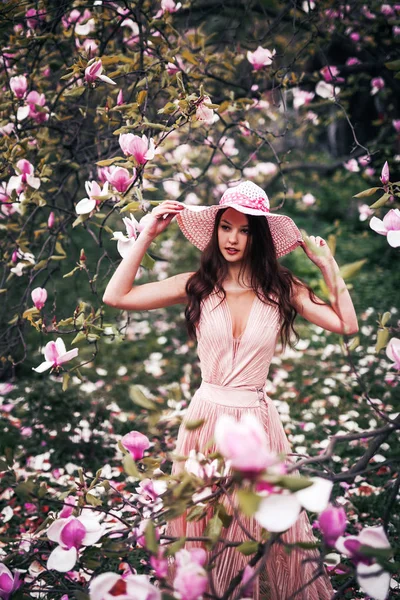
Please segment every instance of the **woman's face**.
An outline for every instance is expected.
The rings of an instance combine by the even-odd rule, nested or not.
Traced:
[[[232,208],[228,208],[222,215],[218,227],[218,239],[219,249],[224,258],[231,263],[235,263],[243,260],[246,247],[249,236],[249,232],[248,219],[246,215]]]

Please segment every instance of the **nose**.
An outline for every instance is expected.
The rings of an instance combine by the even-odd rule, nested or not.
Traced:
[[[230,232],[229,239],[229,244],[230,242],[233,246],[234,245],[238,243],[237,233],[235,230],[231,230]]]

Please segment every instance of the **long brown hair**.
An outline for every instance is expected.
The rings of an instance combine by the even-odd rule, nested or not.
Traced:
[[[281,326],[280,331],[280,338],[284,349],[288,343],[292,349],[299,340],[299,336],[293,325],[298,312],[290,300],[296,283],[303,286],[308,290],[310,298],[315,304],[321,304],[311,288],[292,274],[291,271],[278,262],[274,243],[270,231],[267,218],[260,216],[246,215],[248,220],[249,234],[242,263],[239,274],[239,279],[248,263],[250,267],[250,286],[262,302],[277,305],[279,309]],[[219,250],[218,237],[218,229],[221,218],[226,209],[222,209],[217,212],[211,239],[201,256],[200,268],[187,280],[186,289],[188,301],[185,311],[188,334],[191,339],[196,339],[196,327],[200,320],[201,308],[201,302],[216,289],[225,299],[226,295],[222,285],[228,273],[228,264]],[[293,331],[295,337],[294,341],[290,340]]]

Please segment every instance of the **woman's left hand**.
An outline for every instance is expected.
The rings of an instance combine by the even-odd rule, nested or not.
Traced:
[[[304,251],[310,260],[320,268],[327,265],[335,260],[329,247],[326,241],[322,237],[318,236],[314,236],[310,235],[305,237],[305,241],[301,245]]]

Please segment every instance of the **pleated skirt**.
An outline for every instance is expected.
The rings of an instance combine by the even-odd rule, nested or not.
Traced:
[[[206,455],[215,450],[215,446],[211,443],[217,419],[223,414],[228,414],[239,420],[245,411],[252,412],[264,426],[271,451],[287,454],[292,451],[273,401],[259,388],[249,389],[226,387],[203,382],[193,397],[177,436],[176,455],[188,457],[190,450],[194,449]],[[292,549],[289,553],[284,545],[299,542],[316,542],[307,514],[303,511],[295,524],[279,537],[284,544],[276,542],[270,546],[262,568],[254,583],[252,598],[258,600],[330,600],[335,592],[324,568],[321,576],[320,553],[315,549]],[[208,593],[222,597],[232,580],[249,562],[252,556],[245,556],[233,547],[222,550],[224,542],[243,542],[249,539],[248,533],[254,540],[261,540],[261,528],[254,517],[246,517],[241,515],[239,519],[233,518],[229,527],[222,529],[220,542],[208,553],[208,563],[216,566],[209,573]],[[169,522],[166,529],[166,535],[176,537],[201,537],[213,513],[209,510],[207,516],[198,521],[187,521],[186,513]],[[205,422],[200,428],[191,431],[185,428],[185,422],[189,422],[204,418]],[[184,468],[184,462],[175,461],[172,468],[172,475],[180,473]],[[171,560],[167,581],[172,585],[175,571],[173,560]],[[229,514],[233,513],[231,502],[237,501],[233,494],[230,502],[224,498],[223,502]],[[202,542],[186,542],[185,548],[203,547]],[[228,598],[238,598],[238,587]]]

